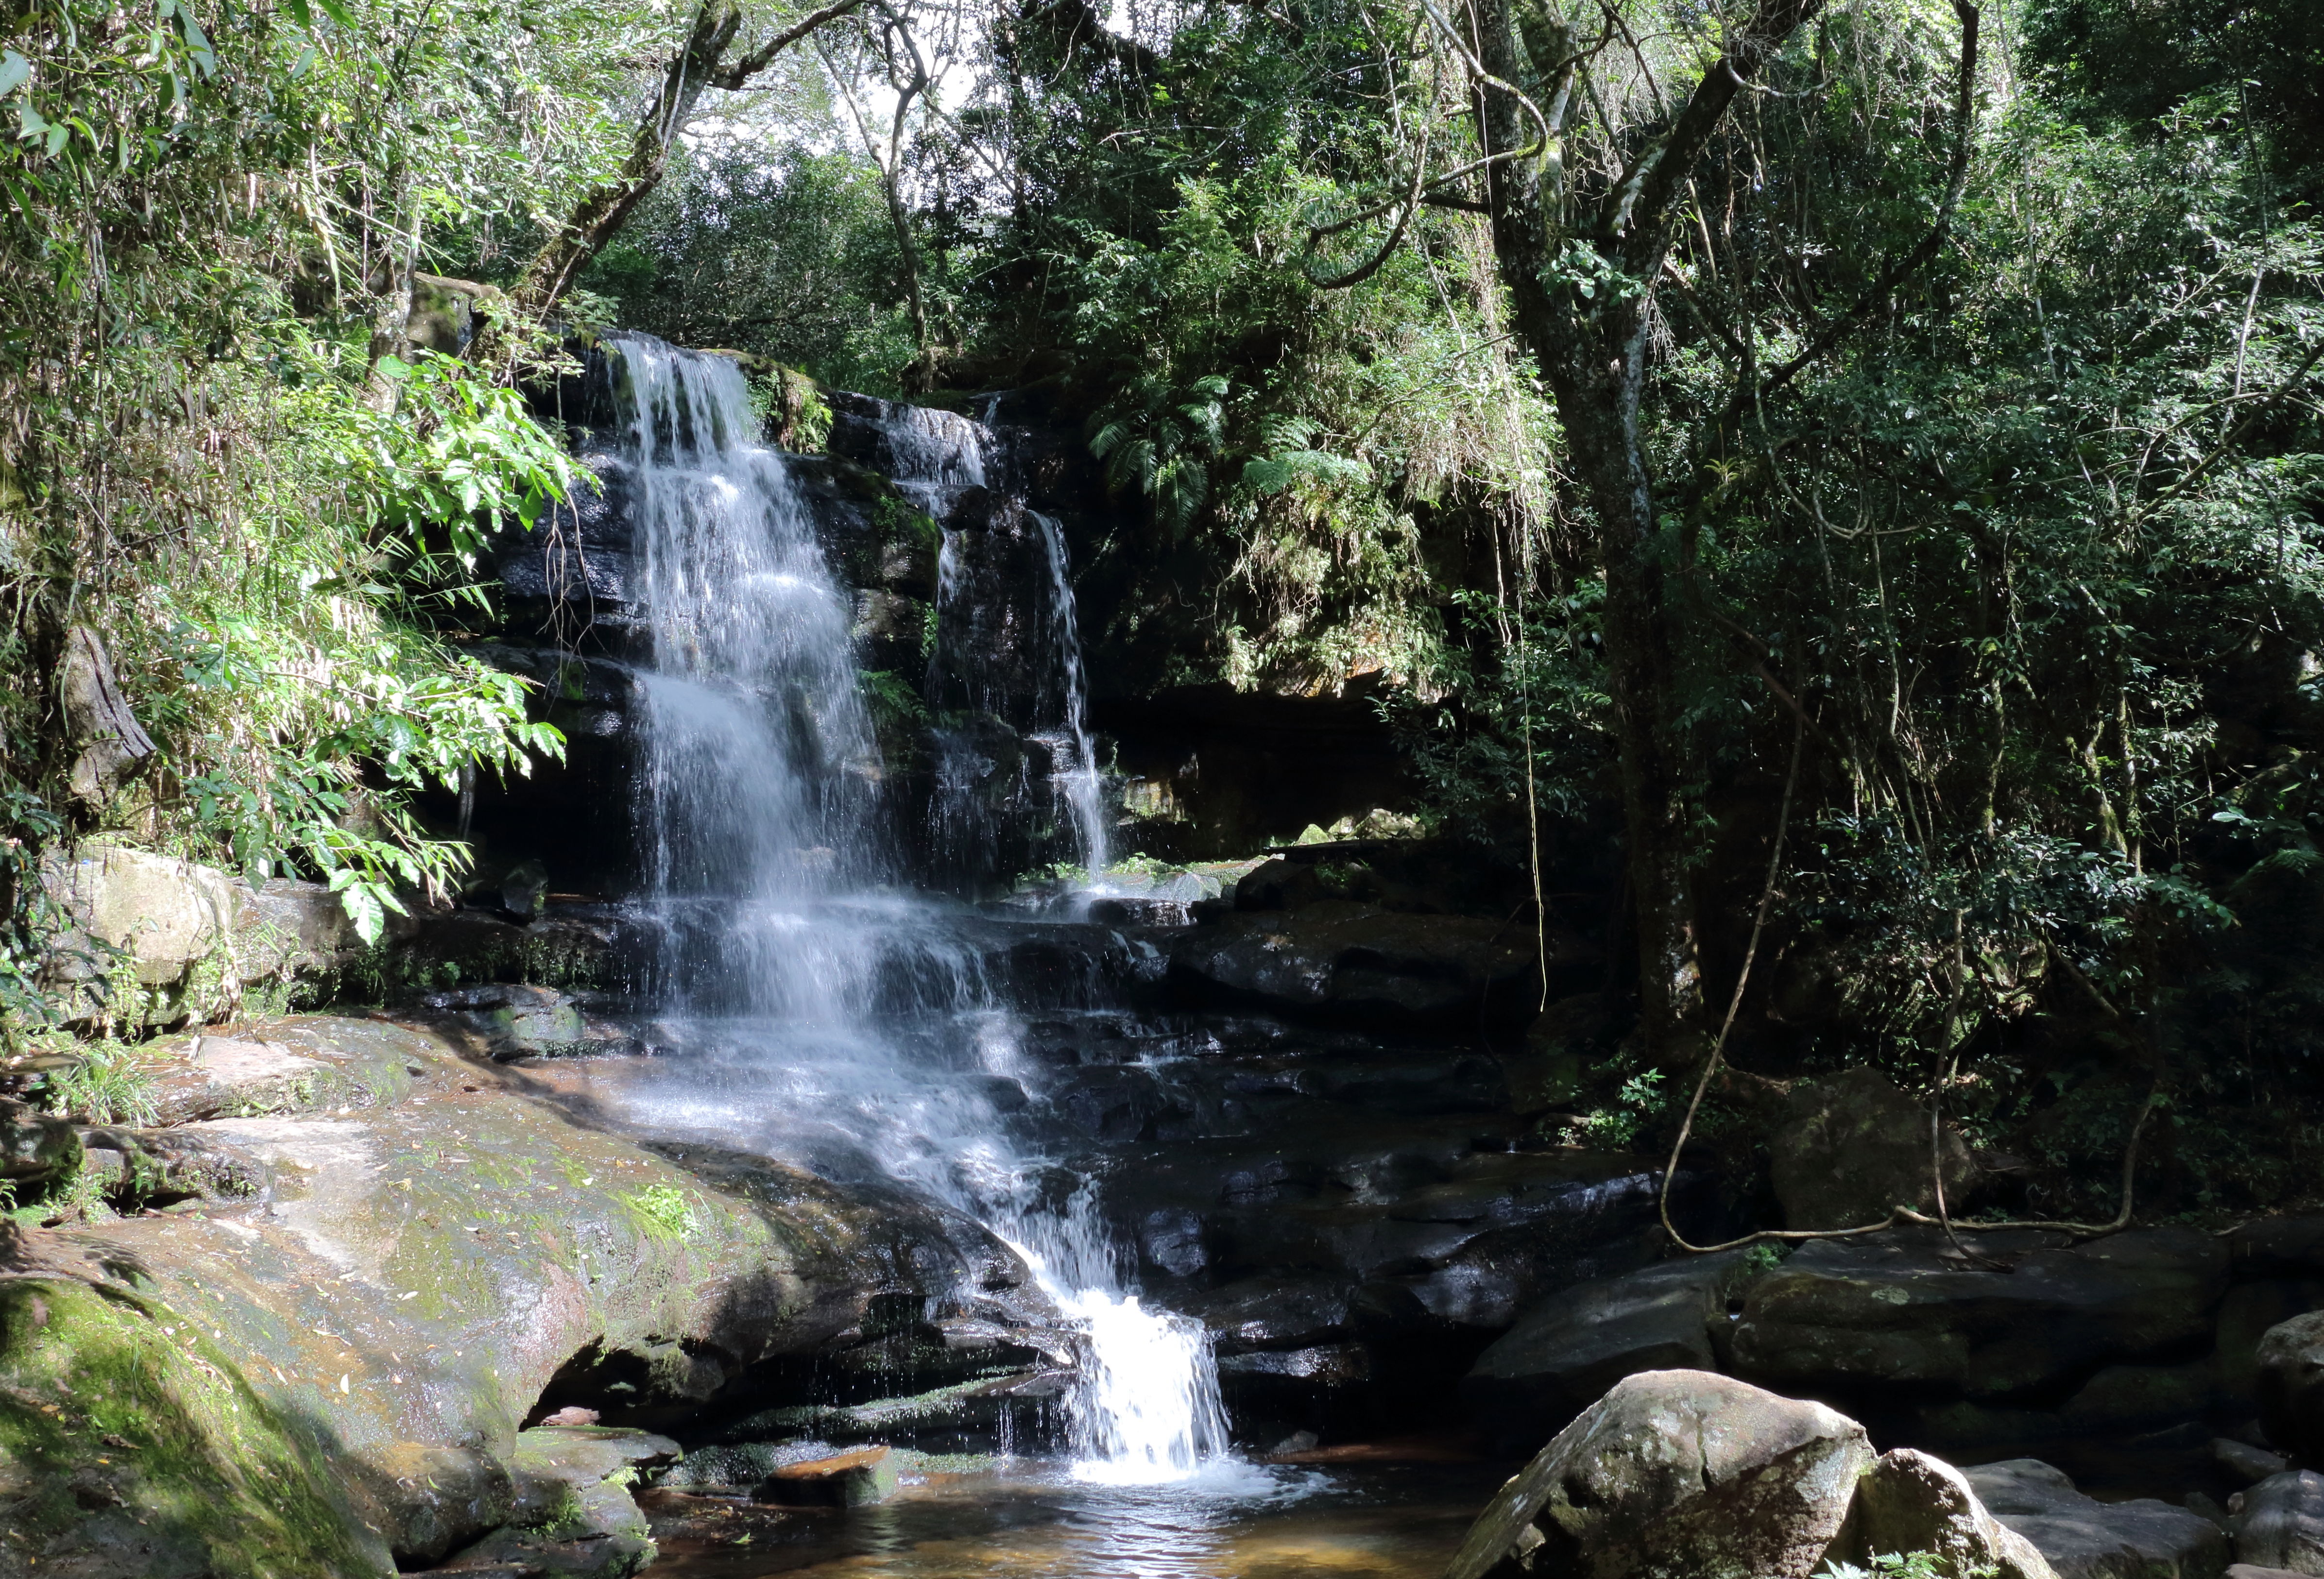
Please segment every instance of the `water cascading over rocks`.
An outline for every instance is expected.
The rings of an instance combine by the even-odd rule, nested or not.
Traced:
[[[1069,1428],[1079,1474],[1129,1483],[1181,1478],[1225,1450],[1225,1424],[1205,1339],[1196,1324],[1147,1310],[1124,1282],[1088,1180],[1072,1189],[990,1095],[995,1079],[1038,1083],[1019,1062],[1022,1022],[1005,980],[991,969],[990,923],[947,901],[899,893],[892,879],[904,864],[875,837],[881,773],[851,654],[847,610],[780,454],[762,444],[743,378],[733,361],[626,335],[609,346],[642,564],[650,653],[635,672],[645,742],[637,806],[650,909],[663,937],[657,1038],[676,1055],[632,1097],[650,1120],[677,1133],[795,1157],[838,1179],[899,1179],[969,1212],[1020,1249],[1054,1300],[1087,1335]],[[1025,725],[1054,724],[1052,750],[1084,864],[1102,864],[1094,757],[1081,717],[1081,677],[1063,549],[1055,525],[1011,505],[1032,524],[1040,570],[1038,646],[1057,678]],[[961,418],[903,408],[889,427],[900,483],[942,519],[958,519],[964,491],[984,489],[980,431]],[[972,633],[947,632],[961,686],[982,608],[952,584],[943,612]]]
[[[857,398],[876,436],[872,454],[903,495],[935,521],[941,532],[936,640],[926,684],[935,717],[936,773],[927,821],[938,872],[960,889],[979,892],[1023,867],[1055,863],[1080,868],[1086,886],[1099,882],[1108,859],[1105,783],[1086,724],[1086,687],[1065,545],[1058,521],[1029,508],[1010,483],[1008,450],[992,427],[954,412]]]

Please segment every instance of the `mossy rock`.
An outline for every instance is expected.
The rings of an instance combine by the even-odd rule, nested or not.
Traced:
[[[257,1579],[392,1574],[396,1569],[384,1539],[364,1525],[333,1473],[324,1430],[258,1396],[207,1335],[164,1307],[128,1291],[60,1277],[0,1277],[0,1526],[10,1533],[0,1551],[0,1574],[72,1574],[77,1579],[163,1579],[176,1574]]]

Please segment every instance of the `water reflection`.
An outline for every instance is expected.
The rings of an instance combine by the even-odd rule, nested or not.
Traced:
[[[1508,1465],[1427,1464],[1263,1469],[1227,1460],[1186,1483],[1120,1488],[1079,1482],[1065,1468],[1020,1465],[997,1473],[925,1476],[883,1505],[844,1511],[762,1510],[649,1494],[664,1556],[648,1572],[648,1579],[756,1579],[762,1574],[872,1576],[887,1579],[1437,1579],[1471,1519],[1508,1473]]]

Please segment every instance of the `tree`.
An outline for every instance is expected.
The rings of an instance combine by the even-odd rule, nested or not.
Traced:
[[[668,167],[674,140],[690,121],[706,88],[740,90],[785,50],[826,24],[860,8],[865,0],[835,0],[731,60],[727,57],[743,26],[743,11],[736,0],[702,0],[685,41],[671,58],[634,129],[628,154],[613,175],[584,193],[564,222],[554,229],[511,287],[505,307],[479,331],[468,350],[472,363],[503,379],[512,377],[521,326],[545,319],[588,264],[661,179]]]

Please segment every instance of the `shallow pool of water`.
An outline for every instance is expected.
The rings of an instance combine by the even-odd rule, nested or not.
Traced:
[[[1318,1467],[1214,1465],[1194,1482],[1158,1487],[1105,1486],[1075,1480],[1068,1468],[1020,1462],[1004,1469],[959,1475],[926,1474],[879,1506],[843,1510],[771,1510],[649,1492],[647,1499],[664,1555],[648,1570],[649,1579],[752,1579],[765,1574],[878,1576],[881,1579],[1437,1579],[1468,1526],[1513,1466],[1469,1464],[1337,1464]]]

